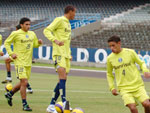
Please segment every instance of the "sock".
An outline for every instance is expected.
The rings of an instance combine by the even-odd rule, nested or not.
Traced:
[[[9,70],[7,73],[7,77],[11,77],[11,72]]]
[[[27,103],[26,99],[22,99],[22,102],[23,106],[27,105]]]
[[[9,93],[8,91],[8,95],[12,97],[14,94],[12,91],[12,89]]]
[[[52,99],[50,103],[51,104],[53,104],[54,105],[58,98],[60,94],[59,89],[59,84],[58,82],[54,90]]]
[[[32,88],[31,89],[29,82],[27,85],[27,89],[31,90]]]
[[[6,94],[10,97],[11,97],[15,94],[11,91],[10,91]]]
[[[65,102],[66,100],[66,80],[62,79],[60,79],[60,83],[59,88],[61,94],[62,102]]]

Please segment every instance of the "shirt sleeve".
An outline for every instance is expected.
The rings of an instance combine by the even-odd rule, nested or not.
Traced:
[[[34,38],[33,47],[35,48],[37,48],[42,45],[38,43],[38,39],[35,33],[34,34]]]
[[[0,47],[2,45],[2,35],[0,35]],[[0,52],[2,52],[1,48],[0,48]]]
[[[5,39],[4,45],[10,57],[13,53],[14,53],[11,48],[11,43],[13,42],[16,35],[15,32],[12,32],[6,40]]]
[[[109,87],[109,88],[112,92],[113,89],[115,89],[114,78],[113,71],[113,67],[110,62],[108,58],[107,60],[107,79]]]
[[[52,41],[56,40],[56,38],[53,34],[53,32],[57,29],[61,22],[61,19],[60,18],[56,18],[49,26],[45,28],[43,32],[46,38],[47,37],[50,41],[54,42]]]
[[[145,72],[149,72],[149,71],[146,66],[145,62],[141,60],[135,51],[133,50],[132,52],[133,56],[133,60],[139,65],[142,70],[143,74]]]

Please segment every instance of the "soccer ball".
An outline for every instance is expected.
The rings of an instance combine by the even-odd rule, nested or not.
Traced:
[[[76,109],[73,109],[72,113],[85,113],[83,109],[79,108],[74,108]]]
[[[7,92],[12,90],[13,87],[11,83],[8,83],[5,87],[5,89]]]
[[[63,103],[62,102],[58,102],[55,104],[55,108],[58,113],[63,113]]]

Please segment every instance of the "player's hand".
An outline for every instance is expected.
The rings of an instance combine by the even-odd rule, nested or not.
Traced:
[[[64,42],[56,40],[54,41],[57,45],[62,46],[64,45]]]
[[[14,60],[15,58],[16,60],[17,56],[16,54],[12,54],[11,56]]]
[[[5,54],[2,52],[0,52],[0,56],[3,56]]]
[[[144,77],[146,78],[150,78],[150,72],[144,72]]]
[[[118,93],[116,89],[113,89],[112,92],[113,95],[116,96],[118,95]]]
[[[73,59],[73,56],[71,56],[70,61],[74,60]]]
[[[38,41],[38,45],[39,43],[40,45],[44,43],[43,42],[40,38]]]

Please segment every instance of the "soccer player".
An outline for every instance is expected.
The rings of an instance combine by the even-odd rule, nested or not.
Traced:
[[[2,35],[0,33],[0,47],[2,44]],[[0,56],[3,56],[4,54],[0,48]]]
[[[38,47],[42,44],[42,40],[38,40],[35,33],[33,31],[29,31],[30,27],[30,23],[31,23],[29,18],[25,18],[25,17],[21,19],[19,23],[21,27],[21,29],[12,32],[7,39],[6,39],[4,44],[8,53],[13,59],[15,66],[17,78],[21,81],[16,85],[15,85],[11,91],[6,93],[5,92],[5,96],[7,100],[9,105],[12,106],[12,97],[16,92],[20,90],[21,98],[22,98],[23,110],[26,111],[32,111],[32,110],[29,106],[26,100],[26,88],[28,83],[28,79],[30,78],[31,69],[32,61],[33,47]],[[14,48],[12,52],[11,46],[11,43],[13,43]]]
[[[71,54],[70,46],[71,36],[71,26],[69,20],[73,20],[75,16],[76,10],[77,9],[73,6],[69,5],[70,6],[66,6],[64,10],[64,16],[59,17],[55,18],[53,22],[46,28],[44,29],[44,33],[45,37],[46,37],[52,42],[53,50],[53,54],[52,52],[53,59],[55,66],[57,72],[59,76],[59,81],[56,86],[54,90],[54,93],[51,101],[50,104],[47,109],[47,112],[52,113],[57,113],[57,111],[55,109],[55,103],[59,96],[60,94],[64,106],[65,106],[66,100],[66,84],[67,74],[69,73],[70,67],[70,60],[72,59]]]
[[[14,61],[13,60],[11,57],[9,57],[5,59],[6,68],[7,72],[7,75],[6,80],[2,81],[3,85],[4,84],[8,82],[12,82],[11,73],[11,67],[10,63]],[[27,85],[27,92],[31,94],[33,93],[32,87],[31,89],[29,82]],[[22,26],[18,25],[16,26],[16,30],[18,30],[22,28],[20,27]]]
[[[109,46],[112,51],[112,53],[108,56],[107,61],[107,78],[110,90],[114,96],[118,95],[118,92],[120,92],[120,96],[121,95],[124,102],[124,105],[128,107],[130,109],[131,113],[138,113],[138,111],[136,107],[137,103],[136,99],[137,100],[142,104],[145,110],[145,113],[150,113],[150,103],[148,94],[146,92],[142,78],[136,64],[138,64],[141,68],[145,77],[149,79],[150,75],[149,71],[146,66],[145,62],[141,60],[140,59],[134,50],[125,48],[121,48],[121,42],[120,37],[116,36],[113,36],[109,38],[108,41]],[[116,77],[116,82],[118,90],[115,88],[114,80]],[[114,70],[115,74],[115,78],[112,72]]]

